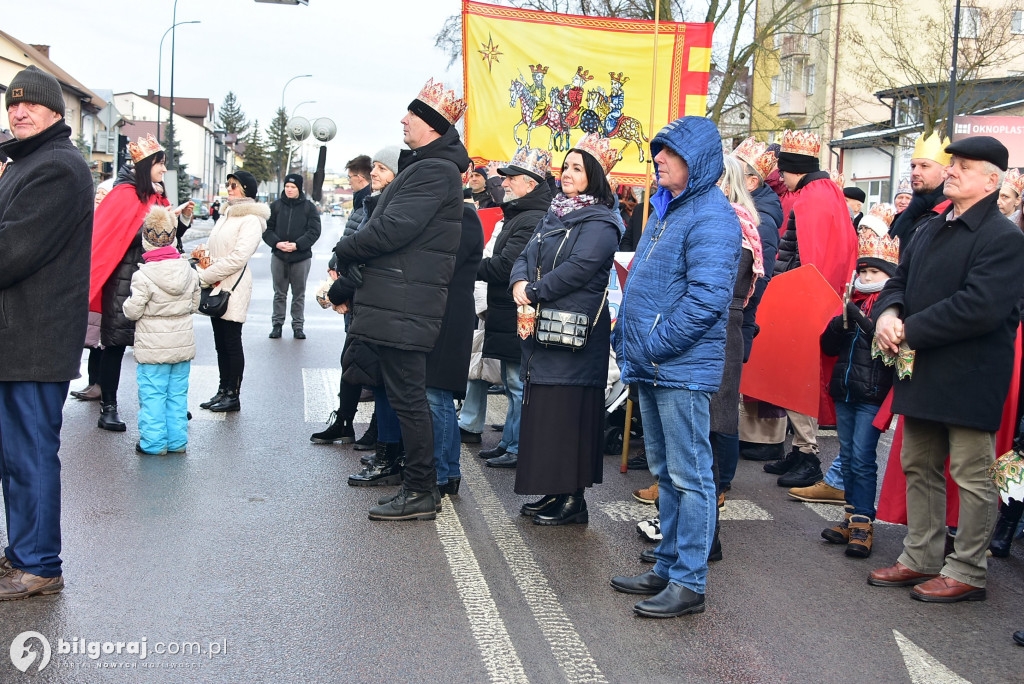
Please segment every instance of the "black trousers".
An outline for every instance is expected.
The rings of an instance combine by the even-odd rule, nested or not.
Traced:
[[[238,390],[242,380],[245,362],[242,341],[242,323],[225,320],[221,318],[211,318],[218,363],[221,389]]]
[[[88,361],[88,384],[92,385],[100,383],[100,379],[102,352],[101,347],[90,347]]]
[[[116,404],[123,356],[126,350],[126,346],[108,346],[103,348],[100,357],[99,381],[101,388],[101,402],[105,404]],[[92,366],[90,354],[90,368]]]
[[[403,474],[403,482],[407,490],[418,492],[431,491],[437,484],[434,456],[433,425],[429,406],[426,395],[426,352],[404,350],[381,346],[377,348],[383,381],[390,404],[398,416],[405,450],[406,465]]]

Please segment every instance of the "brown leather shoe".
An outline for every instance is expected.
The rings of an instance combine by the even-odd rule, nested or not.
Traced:
[[[892,566],[875,570],[869,574],[868,583],[873,586],[896,587],[913,586],[939,576],[937,574],[919,573],[898,562]]]
[[[58,593],[65,587],[62,576],[48,578],[36,576],[16,568],[13,568],[0,578],[0,601],[23,599],[37,595],[45,595]]]
[[[0,553],[0,577],[4,576],[14,568],[10,561],[5,554]]]
[[[986,599],[986,589],[972,586],[941,575],[914,587],[911,593],[911,597],[917,600],[928,602],[949,603],[964,601],[982,601]]]

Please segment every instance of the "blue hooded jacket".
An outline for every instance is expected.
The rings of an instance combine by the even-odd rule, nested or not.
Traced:
[[[724,366],[727,313],[732,298],[741,250],[741,229],[734,210],[716,184],[724,170],[721,137],[714,123],[703,117],[688,116],[668,124],[651,142],[651,156],[656,156],[666,146],[683,158],[689,169],[688,187],[675,198],[663,187],[651,198],[655,213],[650,217],[638,246],[624,290],[624,295],[614,332],[613,340],[624,383],[642,382],[659,386],[714,392],[719,388]]]

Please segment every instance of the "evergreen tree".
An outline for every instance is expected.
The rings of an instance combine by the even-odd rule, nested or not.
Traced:
[[[237,134],[240,138],[245,135],[250,126],[243,111],[238,104],[235,94],[229,90],[218,112],[219,125],[229,134]]]
[[[242,168],[251,173],[260,182],[269,181],[273,176],[272,161],[262,138],[258,121],[257,119],[252,125],[252,129],[245,140],[246,146]]]
[[[289,172],[286,167],[289,149],[289,142],[287,130],[287,114],[285,108],[279,108],[267,132],[268,140],[268,146],[271,157],[271,167],[280,185],[284,176]]]
[[[174,134],[173,122],[168,121],[164,130],[166,134],[162,143],[167,151],[167,166],[176,170],[177,180],[177,193],[178,201],[182,202],[191,198],[192,189],[190,178],[186,170],[187,165],[181,162],[182,153],[179,140]],[[169,150],[169,142],[173,138],[173,150]],[[170,180],[165,176],[164,182],[165,187]]]

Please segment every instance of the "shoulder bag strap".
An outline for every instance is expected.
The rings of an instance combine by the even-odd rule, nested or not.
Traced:
[[[243,267],[243,268],[236,282],[230,291],[231,291],[232,293],[239,283],[247,267],[247,262]],[[606,292],[607,294],[607,289]]]

